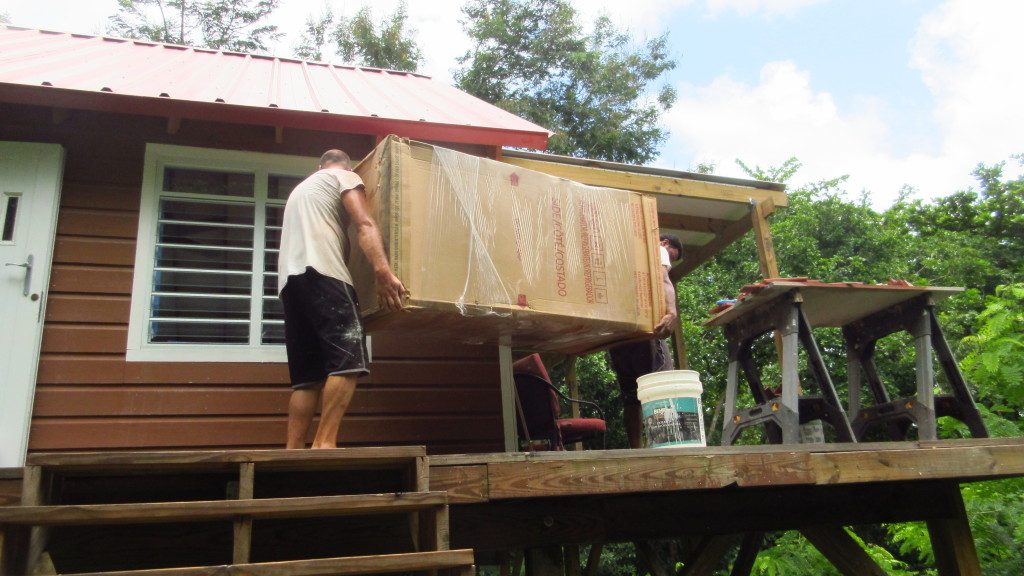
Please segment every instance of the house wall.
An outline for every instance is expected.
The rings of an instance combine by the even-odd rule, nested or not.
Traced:
[[[145,146],[147,142],[318,157],[326,148],[339,147],[360,159],[376,144],[374,137],[285,130],[282,143],[276,143],[273,128],[184,121],[170,134],[168,119],[4,104],[0,108],[0,140],[61,143],[67,152],[29,447],[29,452],[132,449],[276,448],[283,447],[288,393],[286,364],[278,363],[126,362],[126,349]],[[407,338],[374,338],[372,376],[362,379],[338,440],[344,445],[425,445],[430,453],[502,451],[503,447],[497,351],[493,348],[423,340],[411,335]],[[463,151],[493,156],[494,148],[458,146]]]

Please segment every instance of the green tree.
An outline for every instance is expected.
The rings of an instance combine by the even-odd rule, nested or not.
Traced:
[[[976,397],[990,435],[1003,437],[1024,435],[1024,314],[1024,283],[997,287],[994,295],[988,296],[985,307],[975,318],[976,331],[964,338],[962,349],[968,352],[959,365],[965,376],[976,388]],[[994,576],[1018,575],[1020,558],[1024,557],[1024,478],[1000,480],[968,484],[961,487],[978,553],[986,574]],[[931,564],[933,555],[926,527],[922,522],[889,526],[889,531],[903,554],[916,557]],[[966,435],[963,424],[945,418],[943,436]]]
[[[305,22],[305,27],[300,37],[300,42],[292,54],[298,59],[321,61],[325,60],[324,51],[330,40],[335,24],[335,14],[330,4],[326,4],[323,11],[318,16],[308,15]]]
[[[833,281],[887,282],[890,278],[905,279],[917,285],[964,286],[967,290],[939,303],[939,322],[961,363],[961,370],[971,386],[991,436],[1021,436],[1024,432],[1024,284],[1020,279],[1024,253],[1016,247],[1024,236],[1014,229],[1024,215],[1020,180],[1003,178],[1000,164],[989,169],[982,165],[975,171],[980,191],[960,191],[929,201],[906,201],[909,191],[891,207],[881,212],[873,208],[866,195],[852,198],[843,190],[844,176],[790,188],[788,206],[771,217],[771,229],[781,274]],[[678,302],[690,368],[701,374],[709,446],[720,443],[721,405],[727,366],[725,339],[720,330],[701,326],[717,300],[734,297],[742,286],[761,279],[755,245],[749,236],[734,243],[677,283]],[[1024,479],[965,484],[962,491],[985,574],[1016,575],[1024,547]],[[920,522],[878,527],[857,527],[856,535],[879,564],[892,574],[929,574],[934,563],[926,525]],[[754,574],[834,573],[808,543],[796,533],[770,534]],[[601,353],[585,358],[578,372],[582,397],[600,400],[609,422],[609,447],[625,448],[618,389]],[[879,341],[875,361],[894,398],[915,394],[912,342],[900,334]],[[845,345],[837,329],[815,329],[815,335],[841,399],[847,397]],[[744,166],[751,177],[791,183],[802,165],[794,158],[777,167]],[[754,352],[765,356],[765,381],[774,384],[780,379],[767,362],[776,352],[769,334]],[[940,421],[940,438],[969,437],[962,422],[943,417]],[[617,567],[636,565],[629,546],[610,552],[608,561]],[[802,364],[800,379],[810,383],[812,375]],[[755,434],[741,438],[741,442],[764,442]],[[742,402],[753,403],[741,385]]]
[[[118,0],[118,12],[109,18],[108,33],[124,37],[223,50],[254,53],[267,52],[270,43],[282,36],[277,26],[266,22],[279,4],[281,0]]]
[[[569,0],[473,0],[465,6],[463,26],[474,45],[460,60],[455,76],[459,88],[556,132],[547,145],[552,153],[639,164],[654,160],[668,133],[659,126],[660,116],[675,103],[675,90],[667,84],[652,94],[649,85],[675,66],[668,53],[667,34],[652,39],[640,48],[634,45],[630,35],[616,29],[607,17],[598,18],[589,33],[585,33]]]
[[[364,5],[352,18],[340,18],[335,24],[335,16],[329,5],[319,17],[310,16],[307,20],[301,43],[295,54],[301,58],[323,60],[325,48],[331,45],[335,53],[347,64],[406,71],[416,71],[424,58],[414,38],[415,30],[407,28],[407,5],[403,0],[393,14],[384,16],[380,21],[374,23],[372,8]]]
[[[920,200],[895,206],[894,210],[906,224],[909,233],[920,238],[921,256],[915,263],[923,275],[938,279],[962,277],[970,278],[984,295],[991,295],[997,286],[1022,281],[1024,275],[1024,179],[1006,180],[1003,176],[1004,162],[991,166],[979,164],[972,174],[978,179],[980,188],[959,191],[930,203]],[[1024,157],[1017,155],[1016,159],[1024,165]]]
[[[1024,284],[997,287],[995,295],[989,297],[985,309],[977,316],[978,328],[976,333],[966,337],[963,342],[968,353],[962,362],[964,372],[977,387],[979,398],[992,408],[1014,421],[1021,421],[1024,416]]]

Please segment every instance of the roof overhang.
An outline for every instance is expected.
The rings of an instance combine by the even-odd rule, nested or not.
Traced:
[[[166,117],[176,124],[183,120],[202,120],[274,127],[373,135],[380,137],[391,134],[428,141],[544,149],[552,132],[442,82],[419,74],[221,51],[125,39],[51,32],[0,25],[0,102]]]
[[[53,108],[85,110],[153,116],[175,120],[198,120],[248,125],[260,125],[275,128],[366,134],[382,137],[391,134],[422,140],[459,143],[544,149],[547,145],[547,135],[534,132],[507,130],[468,125],[460,125],[315,112],[307,112],[233,105],[224,103],[206,103],[155,97],[144,97],[101,92],[81,91],[42,86],[1,85],[0,102],[53,107]]]

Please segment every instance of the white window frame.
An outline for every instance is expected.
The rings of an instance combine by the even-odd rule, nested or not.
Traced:
[[[317,169],[318,158],[191,147],[149,143],[146,148],[141,196],[127,351],[127,361],[177,362],[287,362],[283,344],[262,344],[250,337],[250,344],[208,344],[148,343],[151,310],[156,229],[164,169],[168,167],[255,174],[255,226],[259,229],[265,226],[268,178],[272,175],[306,177]],[[261,245],[254,245],[254,270],[261,270],[265,254]],[[253,277],[252,294],[262,296],[262,278],[257,274]],[[251,304],[254,309],[262,304],[262,297]]]

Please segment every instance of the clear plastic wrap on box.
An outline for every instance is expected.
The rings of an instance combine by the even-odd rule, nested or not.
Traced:
[[[368,329],[372,334],[393,331],[467,342],[496,343],[505,335],[514,347],[580,354],[614,342],[648,337],[663,314],[656,206],[653,197],[633,192],[588,186],[496,161],[390,136],[355,168],[365,182],[369,204],[383,236],[393,270],[411,292],[404,311],[387,313],[377,307],[372,272],[359,251],[354,249],[350,263]]]

